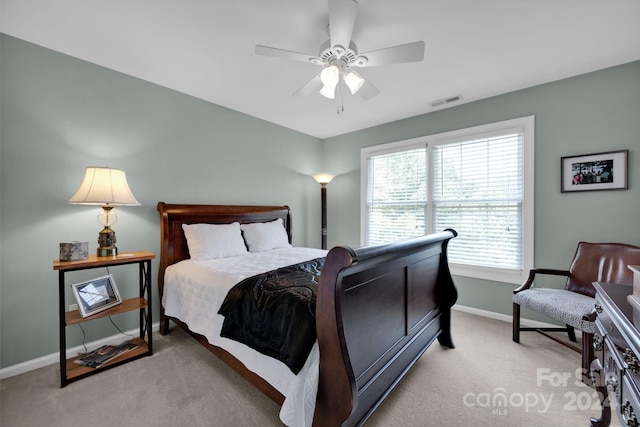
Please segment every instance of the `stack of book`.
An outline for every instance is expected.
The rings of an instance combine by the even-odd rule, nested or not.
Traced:
[[[94,368],[98,368],[111,360],[138,347],[136,345],[128,342],[124,342],[117,345],[104,345],[90,352],[84,354],[75,360],[75,363]]]

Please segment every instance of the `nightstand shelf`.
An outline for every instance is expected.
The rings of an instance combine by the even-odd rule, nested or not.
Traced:
[[[120,365],[132,360],[145,356],[150,355],[147,342],[140,338],[136,338],[127,341],[137,345],[138,347],[105,363],[97,368],[93,368],[80,365],[75,363],[79,356],[71,358],[66,360],[66,372],[67,382],[71,382],[77,379],[92,375],[106,369]]]
[[[106,310],[97,313],[86,318],[82,317],[79,310],[70,311],[65,313],[65,324],[68,326],[110,316],[127,312],[138,309],[142,309],[147,307],[147,301],[143,298],[133,298],[124,300],[121,304]]]
[[[53,268],[59,272],[59,319],[60,341],[60,365],[61,387],[65,387],[70,382],[98,373],[102,371],[145,356],[153,355],[152,329],[151,284],[151,260],[155,258],[155,254],[145,251],[136,251],[115,256],[103,257],[91,256],[85,260],[64,262],[54,259]],[[79,356],[66,359],[66,327],[90,321],[133,311],[139,311],[140,321],[139,336],[127,341],[137,344],[136,348],[111,360],[97,368],[86,367],[75,363]],[[139,264],[139,297],[126,299],[120,304],[90,316],[83,318],[78,310],[66,312],[66,282],[65,274],[72,271],[121,266],[131,264]]]

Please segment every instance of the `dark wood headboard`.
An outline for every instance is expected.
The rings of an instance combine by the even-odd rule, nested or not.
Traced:
[[[170,204],[159,202],[156,207],[160,215],[161,245],[158,284],[161,298],[163,292],[164,272],[167,267],[175,263],[190,258],[186,239],[181,225],[198,223],[219,224],[231,223],[235,221],[242,223],[267,222],[282,218],[290,243],[292,239],[291,212],[289,206],[261,206]]]

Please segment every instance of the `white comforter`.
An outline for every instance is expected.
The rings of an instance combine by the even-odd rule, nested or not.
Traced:
[[[294,375],[284,363],[260,353],[238,342],[219,336],[225,318],[217,313],[229,289],[243,279],[278,268],[327,255],[327,251],[310,248],[284,248],[260,253],[249,253],[241,256],[203,261],[186,260],[168,267],[165,273],[163,303],[166,315],[175,317],[186,323],[192,331],[204,335],[210,343],[226,350],[232,354],[248,368],[266,380],[286,397],[280,412],[280,419],[286,426],[310,426],[313,418],[318,382],[319,353],[317,342],[314,346],[303,368],[298,375]]]

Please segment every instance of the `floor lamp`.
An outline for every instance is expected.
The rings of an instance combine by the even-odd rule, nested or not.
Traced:
[[[321,225],[322,249],[327,249],[327,208],[326,193],[327,185],[335,176],[327,173],[319,173],[312,176],[321,186]]]

